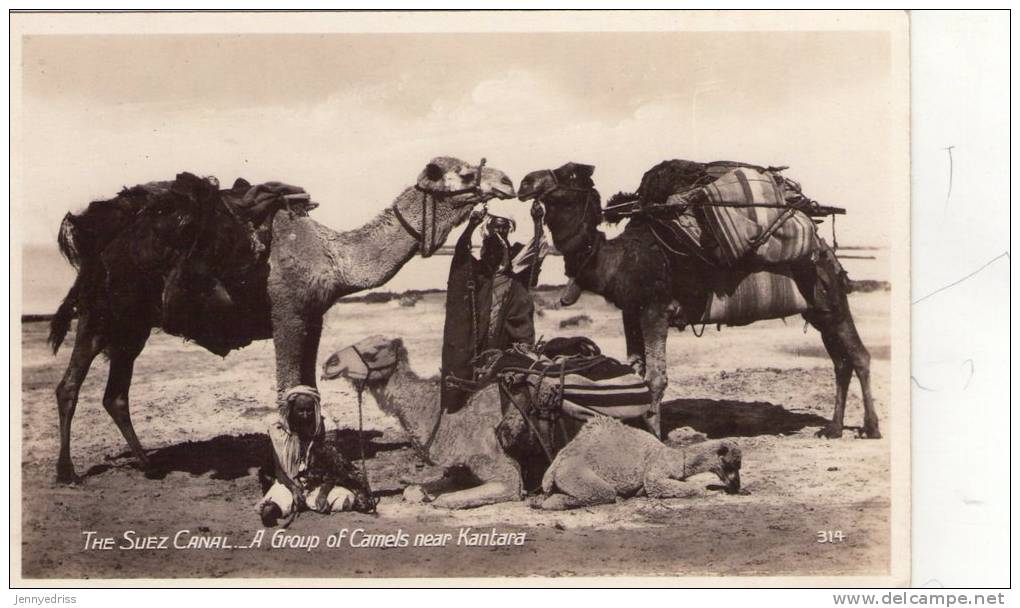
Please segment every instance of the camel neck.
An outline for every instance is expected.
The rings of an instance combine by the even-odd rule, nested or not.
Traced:
[[[409,434],[416,451],[429,462],[434,462],[432,455],[435,445],[429,445],[429,450],[425,449],[434,433],[440,416],[439,378],[422,379],[411,370],[406,360],[401,360],[386,383],[369,388],[382,410],[386,413],[395,416],[404,430]]]
[[[683,471],[683,478],[686,479],[697,474],[709,471],[711,468],[712,461],[708,454],[703,450],[692,450],[685,448],[674,448],[682,459]],[[694,447],[698,447],[696,443]]]
[[[604,233],[597,229],[592,229],[589,234],[577,239],[578,243],[568,251],[562,251],[565,267],[565,272],[568,277],[576,279],[586,270],[591,268],[598,257],[601,246],[606,239]]]
[[[325,235],[327,247],[343,279],[344,290],[337,297],[351,293],[380,286],[392,278],[418,251],[418,240],[402,226],[394,211],[395,206],[411,205],[411,200],[422,195],[413,188],[407,188],[390,207],[384,210],[365,225],[353,230]]]

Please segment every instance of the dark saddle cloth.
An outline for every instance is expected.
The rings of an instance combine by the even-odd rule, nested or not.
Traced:
[[[285,209],[292,213],[306,214],[310,206],[303,189],[274,182],[251,187],[244,179],[238,179],[230,190],[220,190],[214,181],[182,172],[170,186],[168,196],[176,197],[176,203],[189,211],[192,236],[179,251],[177,260],[164,278],[161,327],[168,333],[194,341],[214,353],[223,356],[231,350],[245,346],[254,339],[271,337],[267,288],[269,248],[271,244],[271,219],[276,212]]]
[[[588,338],[557,338],[537,346],[535,350],[513,349],[502,352],[484,353],[477,375],[481,380],[497,379],[508,386],[527,387],[529,401],[527,414],[546,418],[564,415],[579,420],[586,420],[596,416],[608,416],[621,419],[630,419],[642,417],[651,407],[651,394],[644,380],[629,366],[602,354],[597,345]]]

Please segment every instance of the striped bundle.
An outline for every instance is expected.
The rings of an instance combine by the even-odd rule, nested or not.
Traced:
[[[747,168],[738,168],[720,177],[702,189],[710,203],[704,207],[705,223],[714,236],[719,246],[719,261],[728,266],[732,266],[752,255],[759,262],[770,263],[792,262],[809,257],[816,245],[815,225],[807,215],[793,208],[785,208],[785,197],[772,175]],[[772,205],[763,207],[753,205]]]

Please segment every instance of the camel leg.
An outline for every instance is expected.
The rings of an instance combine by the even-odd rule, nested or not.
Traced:
[[[821,333],[824,345],[833,362],[836,379],[835,409],[832,422],[817,435],[835,439],[842,435],[846,401],[849,385],[854,373],[857,374],[861,387],[865,413],[863,429],[864,436],[870,438],[881,438],[870,383],[870,355],[860,339],[852,319],[848,316],[840,318],[835,315],[821,318],[811,315],[804,315]]]
[[[558,469],[555,484],[562,494],[568,495],[574,500],[558,499],[553,499],[558,494],[554,494],[541,505],[543,509],[556,507],[571,508],[578,506],[591,506],[616,502],[616,492],[612,485],[599,476],[580,459],[576,459],[562,463]]]
[[[317,320],[306,315],[277,311],[274,303],[273,324],[273,337],[277,368],[277,387],[280,395],[286,390],[300,384],[316,387],[316,368],[317,356],[322,327],[321,315]]]
[[[538,509],[555,511],[566,510],[588,506],[587,504],[572,496],[560,493],[555,493],[545,497],[538,505]]]
[[[840,343],[845,357],[860,382],[864,412],[863,435],[868,438],[876,439],[881,438],[877,414],[875,410],[870,381],[870,354],[864,345],[859,335],[852,317],[847,309],[846,316],[839,319],[835,333],[837,339]]]
[[[431,504],[437,508],[454,509],[467,509],[486,505],[520,500],[519,483],[503,481],[490,481],[474,487],[444,494],[435,499]]]
[[[823,341],[835,367],[837,384],[836,407],[832,422],[819,435],[830,437],[840,437],[842,432],[846,395],[852,374],[856,373],[860,382],[865,413],[863,431],[865,438],[881,438],[870,382],[870,354],[860,338],[853,320],[838,262],[833,251],[827,249],[821,258],[809,265],[798,268],[795,276],[799,288],[809,302],[814,302],[817,308],[804,313],[804,318],[822,333]],[[826,287],[822,290],[816,290],[819,281]]]
[[[444,494],[435,499],[432,503],[437,508],[458,509],[472,508],[485,505],[520,500],[522,491],[522,481],[519,465],[500,451],[499,455],[487,456],[473,459],[469,464],[472,474],[484,483],[475,487]]]
[[[462,472],[454,469],[447,469],[442,476],[419,483],[408,485],[404,490],[404,501],[419,502],[430,502],[439,495],[452,492],[469,486],[471,483]]]
[[[60,444],[56,478],[58,483],[77,483],[81,479],[76,475],[70,453],[71,427],[77,403],[80,389],[95,357],[102,351],[104,344],[103,338],[92,331],[91,324],[87,316],[81,316],[78,321],[72,354],[66,370],[55,391],[59,418]]]
[[[646,371],[645,358],[645,345],[642,333],[641,316],[639,311],[631,310],[625,310],[623,313],[623,323],[627,354],[627,361],[637,374],[644,376]]]
[[[666,343],[669,325],[667,316],[663,307],[655,306],[650,306],[641,312],[641,330],[645,347],[646,362],[647,368],[645,378],[651,392],[652,402],[646,421],[651,430],[657,437],[661,438],[662,434],[660,413],[661,403],[668,381],[666,365]]]
[[[150,334],[147,328],[120,343],[112,346],[108,349],[110,364],[108,380],[102,404],[121,432],[143,470],[148,468],[149,461],[135,432],[130,418],[129,395],[135,360],[142,350]]]

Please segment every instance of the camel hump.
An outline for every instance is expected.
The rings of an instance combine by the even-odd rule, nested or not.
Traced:
[[[240,177],[236,179],[231,188],[232,193],[243,195],[251,188],[251,184],[245,179]]]

